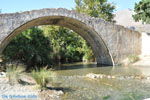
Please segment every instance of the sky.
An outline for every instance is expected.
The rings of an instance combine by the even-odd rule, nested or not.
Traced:
[[[32,10],[36,9],[49,8],[64,8],[71,9],[75,7],[75,3],[74,0],[1,0],[0,4],[0,8],[2,13],[8,13],[19,12]],[[133,9],[134,7],[135,2],[139,2],[141,0],[107,0],[110,2],[116,5],[116,11],[127,9]]]

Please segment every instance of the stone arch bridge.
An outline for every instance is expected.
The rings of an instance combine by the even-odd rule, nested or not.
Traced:
[[[56,25],[66,27],[76,32],[86,40],[91,46],[97,61],[97,64],[108,65],[116,65],[122,63],[122,61],[130,55],[132,54],[136,54],[137,55],[141,53],[141,37],[140,33],[137,32],[123,27],[124,26],[119,26],[112,23],[110,23],[98,18],[94,18],[86,15],[77,13],[77,12],[61,8],[57,8],[59,9],[47,9],[35,10],[17,13],[0,14],[0,55],[10,41],[17,35],[21,32],[31,27],[41,25]]]

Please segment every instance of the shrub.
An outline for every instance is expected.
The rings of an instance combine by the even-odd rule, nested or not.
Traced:
[[[50,78],[52,74],[52,71],[49,70],[45,68],[42,68],[38,70],[33,70],[31,74],[35,81],[36,81],[37,85],[39,85],[39,86],[41,90],[46,89],[47,85],[50,81],[51,78]]]
[[[6,66],[6,73],[9,80],[10,85],[13,85],[18,82],[19,77],[21,74],[21,73],[26,69],[21,66],[12,65],[10,66]]]

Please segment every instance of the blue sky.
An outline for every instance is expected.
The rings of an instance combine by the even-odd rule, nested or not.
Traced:
[[[0,5],[0,9],[2,9],[2,13],[6,13],[17,12],[23,11],[36,9],[47,8],[60,8],[58,7],[64,8],[71,9],[75,7],[75,5],[74,0],[1,0]],[[129,9],[127,8],[133,9],[134,7],[135,2],[139,2],[141,0],[108,0],[109,2],[113,2],[113,4],[115,4],[117,8],[117,12],[118,10]]]

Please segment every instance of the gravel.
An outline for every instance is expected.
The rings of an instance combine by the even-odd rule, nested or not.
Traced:
[[[16,84],[12,86],[10,85],[7,77],[0,77],[0,100],[61,100],[60,95],[64,94],[63,93],[60,89],[59,91],[53,90],[48,90],[40,91],[39,88],[38,90],[36,85],[26,85]]]

